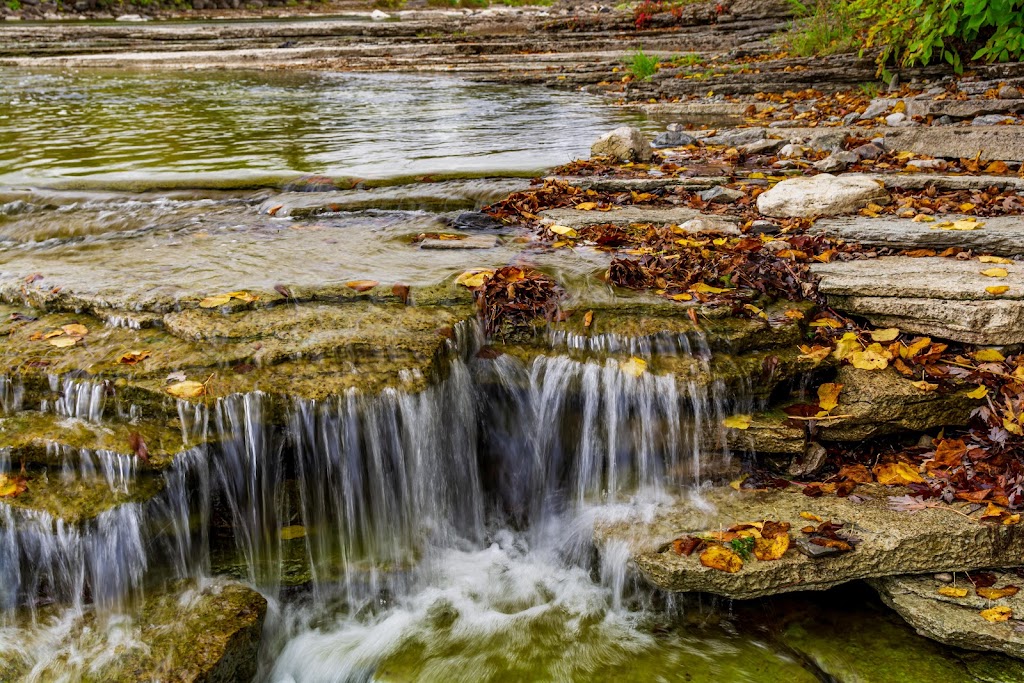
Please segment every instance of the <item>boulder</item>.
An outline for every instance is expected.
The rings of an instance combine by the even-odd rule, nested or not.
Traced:
[[[1015,617],[1024,616],[1024,593],[992,600],[979,596],[968,576],[959,575],[953,586],[967,589],[967,596],[961,597],[939,594],[939,589],[949,585],[931,574],[894,576],[875,579],[868,582],[876,588],[883,601],[904,618],[919,634],[946,644],[969,650],[994,651],[1024,659],[1024,633],[1018,628],[1020,621],[1016,619],[1000,622],[989,622],[979,612],[997,606],[1010,607]],[[1021,577],[1015,573],[995,572],[997,579],[994,588],[1021,583]]]
[[[1024,555],[1024,530],[1018,526],[987,525],[948,510],[930,508],[912,514],[889,508],[888,497],[901,495],[902,489],[864,484],[857,489],[858,499],[841,498],[830,495],[810,499],[797,487],[766,491],[737,491],[725,486],[702,493],[702,505],[680,504],[660,508],[643,520],[617,518],[597,523],[594,536],[599,549],[611,543],[629,547],[635,565],[647,581],[663,590],[683,592],[706,592],[737,599],[754,598],[793,591],[826,589],[849,581],[912,572],[967,571],[984,567],[1017,566]],[[779,561],[748,560],[738,572],[730,573],[703,566],[697,555],[685,556],[674,553],[670,541],[681,536],[728,528],[739,522],[769,519],[790,522],[794,545],[805,542],[800,529],[809,523],[800,513],[805,512],[845,525],[846,532],[858,539],[854,551],[814,559],[791,547]],[[955,505],[962,513],[969,505]]]
[[[884,257],[811,266],[812,272],[820,277],[819,290],[833,307],[847,313],[864,317],[880,327],[897,327],[904,331],[968,343],[987,345],[1004,345],[1024,343],[1024,267],[1014,264],[998,266],[1008,271],[1008,277],[995,278],[982,275],[981,271],[991,267],[978,261],[941,258]],[[1007,292],[993,294],[985,289],[994,286],[1008,286]]]
[[[651,159],[653,154],[651,146],[643,132],[636,127],[620,127],[602,136],[591,145],[591,153],[592,157],[609,157],[623,161],[647,161]]]
[[[801,177],[784,180],[757,198],[757,209],[764,215],[778,218],[829,216],[855,212],[871,203],[888,203],[889,195],[879,182],[868,176],[858,174],[839,176],[824,173],[811,177]]]
[[[652,142],[652,147],[658,149],[664,148],[681,147],[695,144],[697,139],[681,131],[670,131],[657,135]]]

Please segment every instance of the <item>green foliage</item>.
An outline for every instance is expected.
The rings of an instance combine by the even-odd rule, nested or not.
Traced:
[[[859,21],[849,2],[842,0],[808,0],[807,4],[799,0],[788,0],[794,13],[795,19],[790,31],[782,36],[783,47],[790,53],[803,57],[834,54],[852,50],[856,44],[855,39]]]
[[[6,6],[10,9],[16,11],[20,9],[21,5],[20,0],[6,0]]]
[[[406,0],[374,0],[374,6],[381,9],[390,10],[398,10],[404,7]]]
[[[627,66],[630,72],[636,80],[650,80],[657,71],[659,66],[657,57],[645,54],[641,48],[637,48],[627,62]]]
[[[1024,0],[887,0],[853,0],[851,6],[867,24],[865,49],[877,48],[881,50],[878,60],[881,69],[890,63],[901,65],[927,64],[944,59],[960,73],[966,60],[1003,61],[1017,60],[1024,55]]]
[[[743,537],[739,538],[736,538],[728,542],[729,548],[743,559],[745,560],[749,559],[755,545],[755,539],[752,537]]]

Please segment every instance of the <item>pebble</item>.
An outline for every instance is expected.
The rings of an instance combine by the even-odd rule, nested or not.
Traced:
[[[1005,85],[1000,88],[997,93],[997,97],[1000,99],[1019,99],[1023,96],[1021,92],[1017,87],[1010,85]]]
[[[782,147],[778,155],[783,158],[803,158],[807,150],[807,148],[802,145],[790,143]]]
[[[861,120],[872,119],[880,116],[891,108],[891,101],[883,99],[876,99],[871,101],[866,109],[859,117]]]
[[[843,117],[843,124],[848,126],[853,124],[861,117],[857,112],[853,112]]]
[[[833,153],[827,157],[813,164],[815,168],[821,171],[829,173],[845,170],[850,165],[858,162],[860,158],[856,153],[842,150]]]
[[[937,159],[915,159],[907,162],[907,169],[928,170],[940,170],[945,169],[947,165],[945,161]]]
[[[895,127],[903,125],[907,121],[907,117],[904,113],[898,112],[886,116],[885,120],[887,125]]]
[[[696,139],[692,136],[686,133],[679,131],[670,131],[657,135],[652,142],[652,147],[659,149],[663,148],[680,147],[696,144]]]
[[[745,196],[745,193],[739,190],[718,186],[706,190],[699,193],[699,195],[704,202],[719,204],[730,204],[734,203]]]
[[[872,142],[860,146],[853,150],[859,159],[876,159],[886,152],[881,145]]]
[[[771,221],[765,220],[754,220],[749,229],[749,234],[757,235],[766,234],[774,234],[779,233],[780,227]]]
[[[934,579],[943,583],[952,583],[954,580],[954,575],[948,572],[943,572],[941,573],[936,573],[933,577]]]
[[[937,125],[944,126],[953,125],[955,122],[953,118],[947,115],[944,115],[933,121],[933,125]]]

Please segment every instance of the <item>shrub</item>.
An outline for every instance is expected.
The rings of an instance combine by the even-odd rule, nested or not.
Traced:
[[[799,0],[788,0],[795,17],[791,30],[782,37],[783,46],[791,53],[803,57],[834,54],[852,50],[856,44],[856,32],[859,25],[858,18],[848,2],[841,0],[814,0],[813,5],[810,1],[806,3]]]

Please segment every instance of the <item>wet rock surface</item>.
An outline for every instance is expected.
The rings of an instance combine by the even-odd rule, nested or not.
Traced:
[[[963,231],[951,231],[936,226],[951,223],[968,218],[964,215],[938,215],[930,222],[916,222],[911,218],[878,217],[869,219],[862,217],[837,218],[817,221],[811,231],[870,246],[880,246],[904,249],[933,248],[940,251],[952,246],[975,250],[981,253],[1009,256],[1024,254],[1024,234],[1020,231],[1021,218],[1014,216],[998,216],[980,220],[978,229]]]
[[[887,203],[889,199],[888,193],[872,178],[861,175],[847,175],[837,176],[824,173],[811,177],[794,178],[782,181],[757,198],[758,211],[767,216],[778,217],[805,217],[828,216],[853,213],[871,203]]]
[[[711,490],[705,499],[713,511],[704,513],[694,507],[682,506],[657,510],[652,521],[637,527],[620,523],[599,524],[595,534],[599,546],[614,542],[629,544],[633,551],[633,561],[645,579],[657,587],[672,591],[712,593],[741,600],[799,590],[821,590],[857,579],[888,576],[902,572],[964,571],[981,567],[1016,566],[1024,546],[1024,534],[1014,526],[987,525],[948,510],[926,509],[914,514],[890,509],[885,488],[866,491],[857,499],[828,497],[808,498],[793,486],[786,490],[755,492],[736,491],[730,488]],[[773,561],[750,560],[735,574],[703,566],[697,556],[676,555],[669,543],[672,539],[708,530],[725,529],[739,522],[769,518],[793,524],[793,537],[800,538],[799,528],[807,525],[801,511],[844,525],[844,533],[857,539],[854,551],[813,559],[791,548],[781,559]]]

